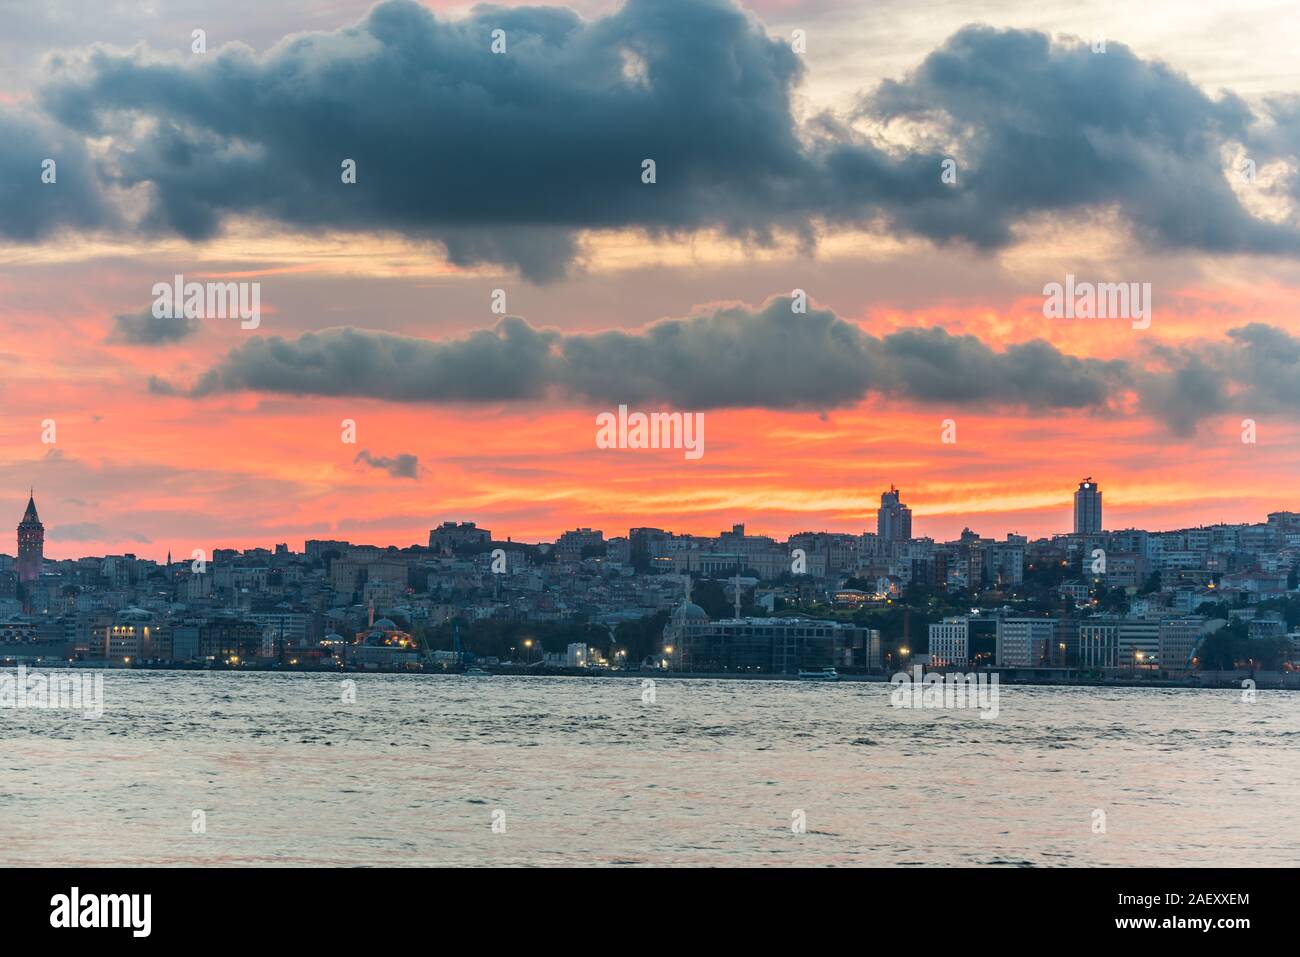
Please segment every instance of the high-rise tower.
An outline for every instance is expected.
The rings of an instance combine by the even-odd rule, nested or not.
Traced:
[[[911,517],[911,509],[900,501],[901,492],[891,485],[890,490],[881,495],[881,505],[878,511],[877,534],[880,542],[907,541],[912,538]]]
[[[33,498],[31,494],[23,518],[17,528],[17,568],[19,581],[24,583],[36,581],[41,573],[43,558],[44,527],[39,518]]]
[[[1087,477],[1079,485],[1074,496],[1074,533],[1079,534],[1096,534],[1102,532],[1102,494],[1098,486],[1091,477]]]

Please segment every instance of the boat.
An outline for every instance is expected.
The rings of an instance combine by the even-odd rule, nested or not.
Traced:
[[[470,666],[461,674],[468,677],[490,676],[490,673],[479,667],[475,666]]]
[[[829,667],[818,670],[800,670],[798,673],[798,679],[802,681],[838,681],[840,677],[835,668]]]

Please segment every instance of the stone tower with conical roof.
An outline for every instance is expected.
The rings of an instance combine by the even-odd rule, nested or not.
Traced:
[[[20,583],[36,582],[41,573],[43,558],[44,527],[39,518],[34,501],[33,495],[29,494],[29,501],[22,519],[17,528],[17,570]]]

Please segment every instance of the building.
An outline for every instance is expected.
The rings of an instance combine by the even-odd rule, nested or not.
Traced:
[[[969,631],[968,618],[944,618],[942,623],[929,625],[929,652],[932,663],[938,666],[966,666],[969,660]]]
[[[429,532],[429,549],[436,551],[452,551],[459,546],[491,544],[491,533],[488,529],[478,528],[474,522],[457,523],[453,521],[447,521]]]
[[[305,540],[304,553],[308,560],[316,561],[323,558],[330,553],[334,553],[338,556],[344,555],[351,547],[350,543],[337,540]]]
[[[39,518],[34,502],[34,497],[29,493],[29,501],[22,519],[17,528],[17,568],[18,580],[24,584],[38,580],[42,571],[43,553],[44,527]]]
[[[909,541],[912,537],[912,516],[911,509],[900,501],[901,492],[891,484],[890,490],[881,495],[881,505],[878,511],[877,534],[879,541],[884,543]]]
[[[1050,618],[999,618],[997,625],[997,641],[996,660],[998,665],[1003,667],[1024,668],[1037,667],[1048,660],[1056,637],[1058,622]]]
[[[1190,671],[1193,667],[1192,661],[1200,642],[1205,624],[1205,619],[1193,616],[1189,617],[1160,620],[1158,634],[1158,658],[1161,668],[1168,671]]]
[[[203,622],[198,629],[199,657],[236,664],[240,661],[255,658],[261,653],[262,629],[256,623],[237,619],[222,618]]]
[[[120,610],[103,629],[102,655],[105,659],[123,661],[147,659],[170,659],[172,655],[167,628],[155,622],[153,612],[135,607]]]
[[[1287,633],[1286,624],[1281,614],[1276,612],[1272,612],[1264,615],[1258,615],[1247,622],[1248,637],[1253,640],[1262,640],[1285,637]]]
[[[1120,665],[1125,666],[1152,666],[1158,661],[1159,649],[1159,631],[1160,623],[1158,619],[1125,618],[1121,621],[1119,637]]]
[[[1143,555],[1134,553],[1114,552],[1106,556],[1106,563],[1104,576],[1106,585],[1112,587],[1137,588],[1144,584],[1150,573],[1147,560]]]
[[[406,590],[408,579],[408,566],[405,561],[395,560],[361,560],[348,559],[331,562],[329,578],[331,588],[336,592],[345,595],[350,595],[362,591],[372,583],[383,582],[393,586],[398,594]]]
[[[584,558],[584,550],[590,553],[597,553],[605,545],[603,531],[583,528],[564,532],[555,543],[555,552],[557,560],[563,562],[576,562]]]
[[[411,667],[419,663],[420,656],[412,635],[402,630],[390,619],[382,618],[355,635],[355,641],[344,646],[344,663],[351,667],[371,669],[402,667]]]
[[[1120,662],[1120,621],[1105,619],[1089,619],[1080,622],[1078,633],[1078,658],[1080,667],[1091,669],[1118,668]]]
[[[1102,529],[1102,494],[1097,484],[1089,476],[1080,483],[1074,497],[1074,534],[1099,534]]]
[[[705,672],[746,672],[776,674],[794,674],[801,670],[815,670],[825,668],[876,668],[881,664],[879,632],[844,623],[795,617],[710,619],[703,609],[688,600],[675,609],[664,629],[659,660],[674,670]]]

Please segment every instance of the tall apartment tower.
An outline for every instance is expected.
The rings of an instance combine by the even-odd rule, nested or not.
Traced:
[[[910,508],[900,501],[900,492],[892,484],[890,490],[881,495],[881,505],[878,511],[877,536],[880,542],[907,541],[912,538],[912,516]]]
[[[19,581],[24,583],[36,581],[40,576],[43,558],[44,527],[38,516],[33,497],[29,494],[29,500],[23,518],[17,528],[17,568]]]
[[[1102,532],[1102,494],[1098,486],[1091,477],[1087,477],[1079,485],[1074,496],[1074,533],[1079,534],[1095,534]]]

